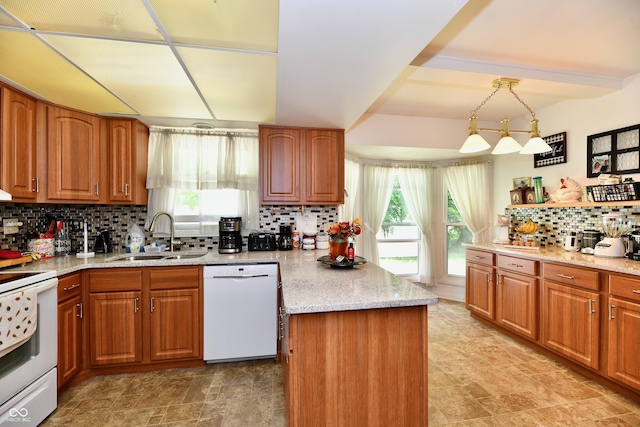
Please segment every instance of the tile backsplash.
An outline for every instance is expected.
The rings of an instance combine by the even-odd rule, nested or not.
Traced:
[[[133,223],[143,228],[147,215],[147,206],[91,205],[63,205],[8,203],[0,203],[0,219],[15,218],[23,223],[18,234],[4,235],[0,227],[0,249],[26,251],[26,230],[33,229],[38,233],[46,232],[49,226],[46,219],[51,217],[65,221],[71,238],[72,253],[83,247],[83,218],[88,222],[89,247],[92,251],[94,238],[100,230],[110,230],[110,234],[115,251],[124,250],[126,234]],[[260,208],[259,217],[261,230],[278,232],[280,224],[295,225],[296,216],[303,214],[303,206],[265,206]],[[338,221],[338,206],[304,206],[304,213],[315,213],[318,218],[318,231],[323,231],[324,224]],[[182,250],[196,249],[217,250],[217,238],[209,237],[180,237],[179,241],[183,242]],[[154,240],[163,241],[169,239],[154,238]]]
[[[567,231],[582,231],[586,229],[601,229],[601,218],[603,214],[614,213],[620,213],[626,215],[629,219],[636,217],[636,223],[640,228],[640,206],[622,205],[612,206],[592,206],[564,207],[560,205],[556,207],[537,207],[533,205],[521,208],[505,208],[505,214],[511,217],[510,235],[511,239],[515,238],[515,228],[531,219],[539,225],[539,230],[532,238],[542,247],[562,246]]]

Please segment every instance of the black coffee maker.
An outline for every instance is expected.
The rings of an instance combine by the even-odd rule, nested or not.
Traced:
[[[112,243],[110,237],[110,232],[107,230],[101,230],[96,237],[94,244],[94,253],[109,253],[113,251]]]
[[[242,222],[241,217],[221,217],[219,221],[219,232],[218,253],[223,254],[237,253],[241,252],[242,248],[241,224]]]
[[[292,250],[293,247],[292,242],[292,233],[290,225],[280,225],[280,232],[278,240],[278,248],[281,250]]]

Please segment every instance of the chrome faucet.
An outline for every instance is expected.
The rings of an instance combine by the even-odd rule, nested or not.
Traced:
[[[170,250],[174,252],[174,245],[178,246],[182,244],[182,242],[174,241],[174,235],[175,231],[174,224],[174,219],[170,213],[166,212],[158,212],[153,217],[149,227],[149,231],[152,232],[158,217],[164,215],[168,217],[170,222]]]

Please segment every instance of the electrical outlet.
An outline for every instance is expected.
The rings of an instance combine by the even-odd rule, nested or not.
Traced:
[[[7,218],[3,219],[3,231],[5,235],[11,234],[15,234],[19,233],[19,227],[23,225],[24,224],[17,219],[14,218],[6,219]]]

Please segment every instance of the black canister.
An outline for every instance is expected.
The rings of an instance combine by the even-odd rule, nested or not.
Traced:
[[[582,248],[581,252],[587,254],[593,254],[596,246],[598,242],[602,241],[602,234],[599,230],[595,230],[591,229],[592,230],[584,230],[582,234],[583,239]]]

